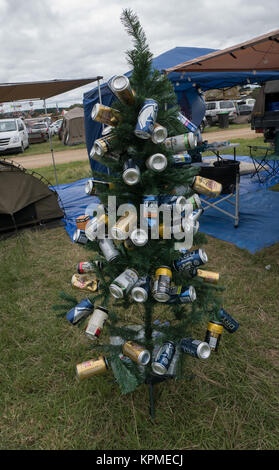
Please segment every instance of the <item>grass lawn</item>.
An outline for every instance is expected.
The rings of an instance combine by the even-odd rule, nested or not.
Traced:
[[[75,367],[77,363],[93,358],[98,355],[92,348],[92,343],[84,334],[86,323],[74,327],[63,318],[58,318],[52,308],[53,303],[61,303],[57,295],[62,289],[81,300],[85,294],[71,288],[70,281],[78,262],[88,259],[88,254],[81,245],[72,244],[63,226],[49,230],[27,230],[18,236],[0,242],[0,295],[1,335],[0,448],[12,450],[142,449],[243,450],[277,450],[279,445],[278,414],[279,399],[278,395],[279,361],[278,338],[279,333],[278,310],[279,243],[253,255],[230,244],[210,237],[204,247],[209,259],[208,270],[220,272],[222,285],[226,287],[224,294],[224,308],[241,323],[236,334],[223,333],[218,354],[213,354],[206,362],[188,357],[185,379],[157,384],[155,389],[156,413],[154,424],[150,419],[148,389],[144,384],[133,393],[122,396],[111,372],[77,383],[75,376]],[[88,162],[78,162],[58,166],[59,183],[64,183],[88,176],[90,171]],[[124,323],[142,323],[142,310],[137,304],[128,310],[123,310]],[[173,321],[166,306],[159,304],[153,317]],[[205,319],[192,330],[193,337],[203,340],[207,323]],[[49,167],[36,170],[52,179]],[[101,337],[107,341],[105,327]]]

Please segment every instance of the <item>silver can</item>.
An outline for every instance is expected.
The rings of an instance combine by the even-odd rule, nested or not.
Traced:
[[[146,231],[142,229],[138,228],[137,228],[133,230],[130,235],[130,238],[133,244],[137,246],[144,246],[148,241],[148,235]]]
[[[134,185],[138,183],[140,179],[140,169],[132,159],[128,159],[125,163],[123,167],[123,171],[122,176],[124,182],[129,185]]]
[[[77,243],[84,245],[87,244],[89,240],[86,235],[85,232],[79,229],[77,230],[76,230],[73,236],[73,240],[76,244]]]
[[[94,181],[92,180],[88,180],[85,185],[85,193],[88,195],[94,195],[96,191],[94,185]]]
[[[104,256],[108,262],[110,262],[117,258],[119,255],[120,257],[120,253],[116,248],[113,242],[113,240],[109,239],[103,239],[98,241],[99,243],[99,247]]]
[[[176,348],[174,343],[171,341],[166,341],[159,350],[155,358],[154,362],[152,362],[152,368],[153,372],[159,375],[165,375],[167,372],[175,353]]]
[[[193,149],[197,146],[197,138],[195,134],[191,132],[188,133],[168,138],[167,138],[164,143],[168,149],[173,151],[175,153],[183,152],[184,150]]]
[[[116,298],[122,298],[125,292],[127,294],[132,288],[136,283],[139,277],[137,272],[133,269],[127,269],[122,273],[110,284],[109,288],[112,295]]]
[[[146,160],[146,167],[154,171],[160,172],[165,170],[167,166],[168,163],[167,158],[166,156],[160,153],[157,153],[151,156]]]
[[[107,223],[108,219],[108,215],[104,214],[99,217],[95,217],[90,220],[87,223],[85,227],[85,234],[90,241],[94,241],[99,234],[105,235],[105,227]]]
[[[146,276],[139,278],[136,284],[133,288],[131,292],[131,295],[134,301],[141,303],[146,301],[147,300],[150,293],[151,287],[150,289],[151,284],[151,280],[150,276]]]
[[[159,124],[157,123],[155,123],[154,128],[151,139],[153,143],[158,144],[163,143],[167,137],[167,129]]]
[[[100,335],[103,328],[104,324],[108,317],[108,311],[105,307],[100,306],[96,308],[95,308],[92,315],[89,320],[85,333],[89,338],[93,340],[97,339]]]

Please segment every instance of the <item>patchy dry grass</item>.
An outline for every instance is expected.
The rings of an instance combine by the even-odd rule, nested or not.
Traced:
[[[0,306],[1,321],[0,325],[1,351],[0,448],[5,449],[209,449],[277,449],[279,444],[278,417],[278,374],[279,368],[278,337],[279,333],[278,310],[279,243],[254,255],[228,243],[209,237],[205,249],[209,258],[208,268],[219,271],[224,287],[224,306],[241,324],[236,334],[223,333],[218,354],[212,354],[208,361],[200,361],[189,357],[185,380],[171,381],[156,385],[156,414],[154,424],[150,420],[148,390],[143,384],[133,394],[122,396],[111,372],[79,383],[75,380],[75,364],[91,357],[90,342],[84,335],[85,325],[73,327],[63,318],[58,318],[51,308],[61,290],[75,294],[80,300],[85,295],[71,289],[70,280],[78,262],[87,259],[83,247],[71,243],[63,227],[39,232],[26,231],[17,238],[11,238],[0,243]],[[140,310],[133,308],[125,313],[125,321],[140,321]],[[206,323],[196,325],[193,336],[204,339]],[[165,309],[161,316],[168,317]],[[270,263],[271,270],[264,269]]]

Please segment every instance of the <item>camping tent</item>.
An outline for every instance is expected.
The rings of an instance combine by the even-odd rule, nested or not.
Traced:
[[[64,216],[63,212],[58,203],[58,196],[56,192],[49,189],[48,184],[45,184],[42,177],[34,172],[30,173],[26,170],[12,161],[0,160],[0,232],[10,231],[19,228],[58,219]]]
[[[168,78],[172,83],[180,105],[186,116],[190,119],[197,125],[199,125],[205,112],[205,108],[202,97],[200,97],[199,90],[204,91],[212,89],[225,88],[229,88],[238,85],[244,85],[248,83],[262,83],[268,80],[279,79],[279,72],[275,71],[260,72],[253,70],[254,71],[236,72],[172,72],[168,74]],[[153,67],[163,72],[168,69],[187,60],[188,61],[215,52],[213,49],[186,47],[177,47],[164,53],[153,59]],[[84,108],[86,143],[89,156],[94,141],[101,136],[102,129],[102,125],[96,122],[91,120],[91,112],[93,107],[99,100],[99,91],[97,87],[84,94],[83,100]],[[101,93],[102,103],[108,106],[110,106],[114,98],[106,83],[100,87]],[[90,159],[91,169],[106,172],[106,167]],[[124,74],[130,76],[131,72]]]
[[[61,139],[65,145],[70,145],[68,146],[80,144],[85,142],[84,117],[84,113],[83,108],[79,107],[75,107],[70,110],[65,114],[62,125],[61,134]]]

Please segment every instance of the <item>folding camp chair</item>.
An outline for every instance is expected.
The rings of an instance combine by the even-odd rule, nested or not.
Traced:
[[[264,179],[260,177],[260,173],[263,169],[265,172],[266,178],[274,176],[279,174],[279,156],[275,153],[268,153],[274,151],[274,147],[260,146],[249,146],[250,156],[253,162],[255,170],[252,174],[251,177],[257,176],[260,183],[264,183]],[[265,151],[264,155],[258,156],[251,153],[258,150],[263,150]]]
[[[218,181],[223,185],[223,190],[219,198],[212,202],[212,198],[208,197],[202,197],[201,200],[204,211],[208,209],[213,208],[223,213],[234,220],[234,226],[238,228],[239,220],[239,196],[240,174],[240,162],[236,161],[235,156],[235,148],[234,151],[234,160],[225,160],[220,156],[218,150],[216,166],[210,167],[201,167],[200,176]],[[226,210],[218,206],[225,201],[234,207],[233,213]]]

